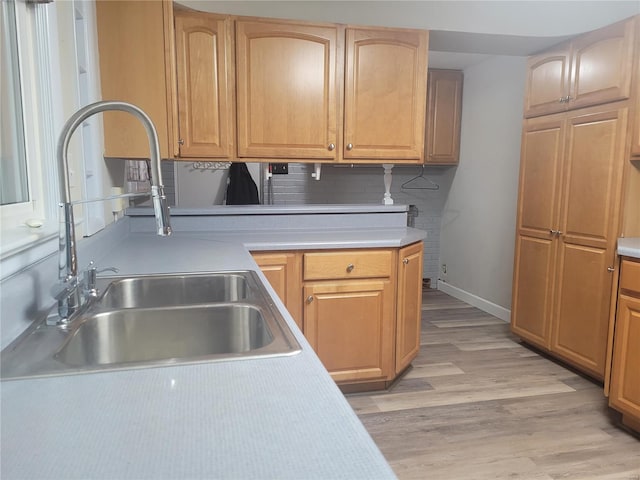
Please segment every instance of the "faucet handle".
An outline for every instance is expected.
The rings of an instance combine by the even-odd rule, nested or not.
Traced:
[[[95,267],[95,263],[92,261],[90,261],[86,271],[85,278],[85,285],[88,296],[97,296],[97,290],[96,286],[97,278],[97,274],[107,271],[111,271],[118,274],[119,270],[115,267],[106,267],[99,270]]]

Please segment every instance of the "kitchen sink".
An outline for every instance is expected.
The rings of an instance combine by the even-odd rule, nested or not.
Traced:
[[[221,273],[217,274],[183,275],[142,276],[117,279],[109,282],[99,302],[101,309],[146,308],[247,300],[251,294],[246,274],[240,273]]]
[[[247,352],[268,348],[275,338],[259,309],[250,305],[240,304],[185,308],[145,309],[123,310],[99,313],[83,319],[79,327],[56,356],[62,363],[73,366],[107,365],[168,360],[175,361],[224,355],[241,355]]]
[[[252,271],[200,273],[99,278],[97,285],[102,294],[88,303],[67,326],[49,326],[46,321],[57,313],[55,306],[18,338],[2,351],[0,362],[2,380],[25,377],[75,374],[106,370],[122,370],[194,363],[213,362],[292,355],[300,352],[300,347],[279,310],[275,306],[257,274]]]

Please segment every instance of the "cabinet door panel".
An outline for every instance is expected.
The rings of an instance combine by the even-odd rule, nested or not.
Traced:
[[[436,164],[457,164],[459,159],[463,77],[463,72],[448,70],[429,70],[428,79],[428,99],[426,137],[426,154],[425,163]]]
[[[399,252],[398,290],[398,300],[396,320],[396,340],[395,371],[398,375],[407,367],[419,352],[421,340],[422,275],[423,269],[423,245],[421,241],[420,243],[401,248]]]
[[[169,142],[174,129],[170,98],[173,93],[170,81],[172,70],[170,52],[173,23],[173,6],[171,1],[154,2],[134,1],[121,2],[97,1],[96,6],[96,17],[99,53],[102,99],[130,102],[143,109],[153,122],[158,134],[161,158],[172,158],[174,153]],[[138,119],[126,112],[105,112],[103,118],[105,157],[120,158],[149,158],[149,140],[144,128]]]
[[[624,295],[620,295],[616,323],[611,381],[610,404],[624,413],[633,416],[640,421],[640,299]],[[640,292],[640,284],[636,288]]]
[[[526,122],[523,131],[521,150],[520,183],[518,207],[518,233],[545,239],[551,239],[551,230],[557,230],[560,204],[560,181],[564,136],[564,123],[562,119],[557,118],[550,120],[534,120]]]
[[[606,270],[613,262],[613,249],[600,249],[561,242],[558,259],[557,301],[555,311],[551,346],[552,350],[601,380],[604,375],[611,291],[612,273]]]
[[[393,288],[389,280],[364,280],[360,281],[326,282],[310,283],[305,285],[304,296],[306,300],[304,309],[305,335],[327,369],[336,381],[352,381],[374,379],[384,379],[392,373],[393,328],[394,303],[392,298]]]
[[[513,303],[511,319],[511,328],[515,334],[529,341],[545,348],[549,348],[550,338],[550,320],[552,309],[552,300],[554,271],[556,254],[556,241],[551,239],[542,239],[519,235],[516,242],[516,250],[514,270],[514,278]]]
[[[525,117],[537,116],[566,110],[566,103],[560,100],[567,96],[569,91],[570,61],[569,47],[567,46],[554,51],[550,51],[529,58],[527,66],[527,84],[525,96]]]
[[[233,152],[233,104],[232,100],[233,80],[230,74],[231,49],[230,42],[231,21],[226,18],[200,12],[196,13],[177,11],[175,15],[177,80],[178,94],[178,116],[180,143],[179,151],[181,157],[202,157],[229,158]]]
[[[423,155],[426,97],[428,33],[415,31],[399,31],[349,28],[346,35],[346,61],[344,144],[343,155],[345,159],[384,159],[422,161]]]
[[[271,285],[287,308],[301,330],[303,329],[302,306],[302,290],[301,285],[302,279],[300,261],[300,255],[295,253],[279,252],[253,252],[252,256]]]
[[[565,165],[565,173],[563,183],[563,202],[560,227],[566,242],[605,248],[615,242],[621,197],[621,183],[627,123],[627,108],[592,114],[580,115],[569,119],[564,159]]]
[[[236,25],[236,35],[238,126],[238,155],[244,157],[309,158],[335,159],[337,154],[337,118],[338,114],[337,63],[338,27],[326,26],[299,25],[286,23],[238,21]]]
[[[608,26],[577,38],[572,42],[573,54],[570,95],[570,108],[577,108],[629,98],[630,94],[633,63],[634,29],[634,19]]]

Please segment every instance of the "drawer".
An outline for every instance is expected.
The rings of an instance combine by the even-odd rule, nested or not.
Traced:
[[[636,262],[627,260],[623,260],[622,265],[620,283],[620,288],[622,289],[634,291],[640,294],[640,262]]]
[[[304,280],[340,279],[359,278],[386,277],[392,276],[393,250],[347,250],[338,252],[334,251],[305,253],[304,257],[303,276]]]

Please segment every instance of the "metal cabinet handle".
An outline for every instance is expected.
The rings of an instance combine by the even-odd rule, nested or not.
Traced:
[[[332,143],[328,145],[328,149],[329,151],[333,151],[335,149],[335,145],[336,144]]]
[[[310,294],[307,298],[307,302],[310,303],[314,300],[314,297],[311,295]]]
[[[178,142],[178,144],[182,146],[183,144],[184,146],[184,141],[183,139],[179,139]]]
[[[611,266],[607,268],[607,271],[610,272],[614,272],[615,268],[614,270],[614,267]]]
[[[346,271],[349,272],[349,273],[353,271],[355,267],[354,264],[348,264],[346,268]]]
[[[407,265],[408,263],[409,265],[410,260],[408,258],[404,258],[403,260],[403,264]]]
[[[548,231],[553,235],[560,236],[564,233],[563,232],[559,230],[555,230],[551,229]]]
[[[347,144],[346,149],[350,151],[351,150],[353,149],[353,145],[354,144],[351,143]]]

